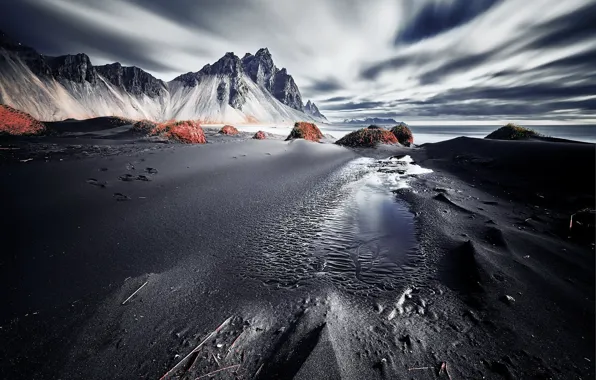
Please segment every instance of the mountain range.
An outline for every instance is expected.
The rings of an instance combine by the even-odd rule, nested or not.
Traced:
[[[16,42],[0,31],[0,104],[5,104],[26,112],[40,120],[55,121],[70,118],[81,119],[100,116],[117,116],[135,119],[148,119],[158,121],[174,119],[182,120],[187,119],[198,120],[204,123],[273,123],[303,121],[327,122],[326,118],[310,100],[304,105],[298,86],[285,68],[277,69],[267,48],[258,50],[255,55],[248,53],[241,59],[233,53],[227,53],[215,63],[205,65],[200,71],[183,74],[166,83],[137,67],[126,67],[116,63],[95,67],[86,54],[68,55],[53,57],[40,54],[34,49]]]
[[[399,123],[395,120],[391,118],[378,118],[374,117],[376,118],[354,119],[345,119],[342,124],[361,125],[382,124],[397,124]]]

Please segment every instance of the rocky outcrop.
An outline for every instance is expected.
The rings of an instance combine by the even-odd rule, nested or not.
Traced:
[[[285,68],[283,68],[277,72],[275,76],[273,88],[271,92],[277,100],[297,110],[302,111],[303,107],[301,96],[297,86],[291,76],[287,72]]]
[[[541,135],[536,132],[530,129],[511,123],[503,127],[502,127],[485,137],[486,139],[507,140],[515,140],[528,139],[534,137],[538,137]]]
[[[257,131],[253,137],[253,139],[263,140],[267,138],[266,133],[262,131]]]
[[[327,121],[326,117],[320,112],[318,108],[314,103],[309,100],[308,100],[305,106],[304,107],[304,112],[307,114],[319,119]]]
[[[248,53],[243,57],[242,62],[246,74],[256,83],[263,87],[282,103],[294,109],[301,111],[304,109],[301,94],[291,75],[288,74],[285,68],[279,70],[274,64],[270,52],[265,48],[258,50],[254,56]]]
[[[396,137],[399,143],[403,145],[408,147],[412,145],[414,141],[413,135],[408,125],[402,122],[398,125],[392,128],[391,131]]]
[[[291,132],[285,141],[296,139],[303,139],[315,142],[318,142],[324,137],[322,133],[316,125],[312,123],[302,122],[296,122]]]
[[[226,125],[222,127],[218,133],[220,134],[231,135],[235,135],[239,134],[239,130],[234,127],[230,125]]]
[[[26,113],[5,105],[0,105],[0,134],[19,135],[32,135],[41,133],[45,131],[45,125]]]
[[[278,70],[274,64],[269,49],[263,48],[258,50],[254,56],[247,52],[242,59],[243,68],[246,73],[254,82],[272,92],[275,74]]]
[[[365,147],[369,148],[377,146],[379,144],[394,144],[398,143],[396,136],[389,130],[376,126],[370,126],[356,131],[355,131],[345,136],[335,143],[339,145],[351,147]]]
[[[98,78],[97,71],[86,54],[77,54],[75,55],[67,55],[55,57],[45,57],[48,64],[51,69],[52,75],[57,81],[69,81],[77,83],[82,83],[87,82],[93,85],[97,84]]]
[[[110,64],[96,67],[97,72],[105,79],[114,85],[125,90],[131,94],[138,95],[145,95],[154,98],[167,94],[167,88],[165,83],[137,67],[127,67],[123,66],[119,63]]]

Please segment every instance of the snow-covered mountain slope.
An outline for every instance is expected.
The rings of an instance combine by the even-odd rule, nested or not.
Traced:
[[[55,57],[47,57],[40,55],[32,49],[13,42],[0,32],[0,104],[5,104],[26,112],[41,120],[54,121],[70,118],[80,119],[101,116],[117,116],[134,119],[148,119],[158,121],[174,119],[186,119],[199,120],[204,123],[289,123],[302,120],[325,122],[324,116],[306,112],[297,87],[285,69],[279,70],[273,64],[268,50],[262,49],[254,56],[247,54],[242,61],[231,52],[212,65],[206,65],[201,71],[182,75],[169,83],[165,83],[136,67],[126,67],[116,64],[94,67],[87,56],[83,54]],[[269,81],[263,82],[261,73],[266,65],[269,75]]]
[[[312,118],[305,114],[281,103],[244,74],[239,78],[245,86],[241,109],[234,108],[230,103],[230,93],[225,93],[222,98],[217,88],[230,87],[231,78],[225,76],[211,75],[205,77],[195,86],[186,86],[183,82],[173,81],[169,83],[170,101],[165,113],[174,119],[198,119],[205,123],[256,123],[292,122],[306,119],[311,120]]]

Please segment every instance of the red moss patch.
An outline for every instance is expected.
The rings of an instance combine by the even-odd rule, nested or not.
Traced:
[[[45,125],[30,115],[6,105],[0,105],[0,134],[19,135],[29,135],[41,133],[45,131]]]
[[[230,125],[225,125],[224,128],[223,126],[219,132],[220,134],[231,135],[237,135],[239,132],[236,128]]]
[[[324,137],[322,133],[316,125],[312,123],[302,122],[297,122],[286,140],[297,139],[299,138],[311,141],[317,142]]]
[[[173,140],[184,143],[203,144],[207,142],[203,130],[198,122],[192,121],[168,121],[168,122],[157,124],[155,128],[151,131],[150,135],[157,135]]]
[[[253,139],[257,139],[262,140],[266,139],[266,135],[265,132],[261,131],[258,131],[253,137]]]
[[[403,145],[408,147],[412,145],[414,141],[413,135],[408,125],[404,123],[400,123],[400,124],[392,128],[391,131],[396,137],[399,143]]]
[[[380,127],[372,126],[373,127],[364,128],[353,132],[345,136],[336,142],[335,144],[352,147],[374,147],[378,144],[394,144],[398,143],[396,136],[390,131]]]

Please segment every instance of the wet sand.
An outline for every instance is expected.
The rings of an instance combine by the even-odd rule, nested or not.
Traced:
[[[2,189],[3,239],[9,247],[0,264],[3,307],[0,317],[0,354],[6,359],[0,366],[1,378],[79,379],[194,378],[219,370],[217,378],[263,379],[490,378],[590,378],[594,376],[594,245],[567,238],[565,227],[570,213],[594,200],[594,145],[543,142],[497,142],[461,138],[416,149],[384,147],[373,150],[355,150],[303,141],[249,140],[245,137],[216,136],[204,147],[122,139],[86,136],[31,141],[13,140],[2,145],[22,148],[5,154],[0,170]],[[386,158],[406,154],[433,173],[415,174],[414,165]],[[38,149],[41,142],[52,149]]]

